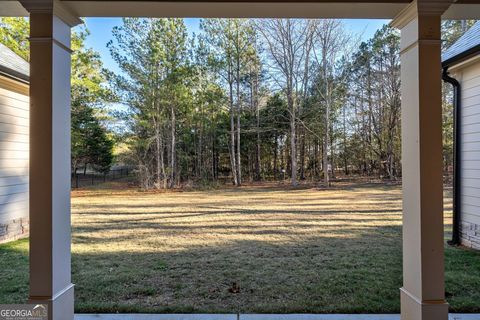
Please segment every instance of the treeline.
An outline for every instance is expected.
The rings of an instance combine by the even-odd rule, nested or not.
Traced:
[[[129,145],[128,160],[137,165],[141,185],[146,188],[172,188],[188,182],[207,183],[223,178],[239,186],[245,181],[288,179],[295,185],[300,180],[322,181],[326,184],[338,174],[358,174],[393,179],[400,177],[400,123],[399,36],[397,31],[385,26],[369,41],[360,43],[355,35],[349,34],[340,20],[302,20],[282,19],[260,20],[238,19],[207,19],[201,21],[199,35],[189,36],[183,19],[149,19],[127,18],[113,31],[114,39],[107,45],[123,73],[109,76],[120,100],[129,108],[121,117],[128,127],[124,139]]]
[[[115,100],[113,93],[109,88],[100,55],[94,50],[85,46],[85,41],[90,32],[83,25],[72,32],[71,81],[71,169],[72,175],[79,169],[86,170],[87,166],[101,173],[108,173],[114,160],[113,152],[116,135],[107,128],[107,115],[103,107],[108,103]],[[6,17],[0,17],[0,42],[27,61],[29,61],[30,54],[29,45],[29,23],[26,18]]]
[[[73,33],[72,78],[72,173],[87,166],[106,173],[113,161],[136,166],[140,185],[145,188],[172,188],[186,184],[209,184],[220,180],[240,186],[243,182],[266,180],[289,180],[294,185],[303,180],[315,181],[327,185],[338,175],[358,175],[393,180],[401,177],[401,132],[399,36],[397,31],[385,26],[367,41],[360,41],[359,36],[347,32],[342,20],[250,19],[201,19],[199,35],[189,34],[182,19],[150,19],[126,18],[113,32],[113,40],[106,45],[122,71],[119,75],[104,70],[98,52],[83,46],[88,32],[83,28]],[[28,60],[28,21],[24,19],[1,18],[0,40]],[[452,168],[452,112],[450,87],[444,85],[444,155],[445,171]],[[474,21],[445,21],[444,26],[444,46],[448,48]],[[125,105],[114,113],[116,124],[106,114],[104,106],[113,102]],[[114,146],[118,157],[113,156]]]

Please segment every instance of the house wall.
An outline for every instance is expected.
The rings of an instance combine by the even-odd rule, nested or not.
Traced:
[[[462,108],[461,127],[462,132],[461,151],[461,174],[460,203],[462,222],[460,227],[461,233],[462,244],[469,247],[480,249],[480,56],[465,63],[458,67],[454,74],[461,85]]]
[[[22,83],[0,76],[0,243],[9,241],[28,236],[29,226],[28,189],[29,128],[29,107],[28,86]]]

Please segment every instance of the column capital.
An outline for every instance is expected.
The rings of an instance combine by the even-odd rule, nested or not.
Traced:
[[[23,7],[30,13],[49,13],[54,15],[58,17],[71,27],[78,25],[84,22],[73,12],[58,0],[20,0]]]
[[[391,26],[395,28],[401,29],[418,16],[441,16],[449,7],[453,2],[452,0],[414,0],[397,15],[390,23]]]

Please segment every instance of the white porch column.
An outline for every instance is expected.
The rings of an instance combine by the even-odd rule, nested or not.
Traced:
[[[441,50],[440,31],[441,15],[449,6],[450,2],[442,0],[436,2],[417,0],[395,18],[391,25],[401,29],[401,79],[402,101],[402,164],[403,186],[403,286],[401,290],[401,320],[448,320],[448,305],[445,300],[444,289],[444,244],[442,166],[442,119],[441,96]]]
[[[30,170],[30,291],[29,302],[49,304],[49,319],[73,319],[74,305],[74,290],[71,282],[70,223],[70,56],[70,28],[81,20],[70,15],[54,0],[29,0],[21,2],[30,13]]]

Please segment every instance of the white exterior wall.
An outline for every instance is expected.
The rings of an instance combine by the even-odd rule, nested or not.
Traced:
[[[28,188],[29,131],[29,99],[25,85],[16,84],[14,81],[2,77],[0,80],[0,243],[5,242],[27,236],[29,227]]]
[[[461,177],[460,202],[461,217],[462,221],[461,226],[461,234],[462,244],[473,248],[480,249],[480,56],[462,64],[454,69],[453,73],[456,79],[460,82],[461,88],[461,108],[462,116],[460,122],[462,132],[461,147]]]

